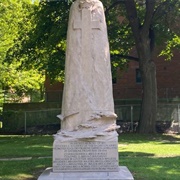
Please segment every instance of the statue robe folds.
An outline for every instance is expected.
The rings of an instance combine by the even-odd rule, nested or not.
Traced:
[[[65,68],[65,83],[63,92],[62,113],[59,117],[61,120],[61,130],[57,134],[65,137],[88,138],[94,138],[98,136],[105,136],[110,132],[115,133],[116,125],[115,126],[116,115],[114,112],[114,104],[112,92],[112,81],[110,59],[109,46],[104,11],[102,3],[98,0],[76,0],[72,5],[70,11],[67,39],[67,44]]]

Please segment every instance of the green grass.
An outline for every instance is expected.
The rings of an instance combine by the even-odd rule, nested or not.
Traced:
[[[33,160],[19,161],[0,161],[0,180],[37,180],[37,178],[42,172],[42,171],[46,169],[46,167],[51,167],[52,165],[52,160],[50,159],[31,159]]]
[[[180,180],[180,135],[150,135],[128,134],[123,134],[119,136],[119,164],[122,166],[127,166],[132,173],[135,180]],[[52,146],[53,140],[52,136],[0,136],[0,158],[30,157],[32,157],[32,160],[14,161],[0,161],[0,180],[35,180],[41,173],[46,167],[52,166],[52,159],[50,158],[39,159],[37,157],[52,156]]]
[[[148,135],[130,134],[128,135],[124,135],[119,137],[119,146],[118,144],[120,155],[123,156],[131,156],[129,157],[144,156],[163,157],[165,157],[180,156],[180,134],[179,136],[177,135]]]
[[[147,135],[131,134],[126,135],[119,136],[119,146],[118,144],[119,152],[119,157],[120,165],[124,165],[127,166],[134,176],[135,180],[179,180],[180,178],[180,135]]]
[[[51,136],[23,136],[25,135],[20,136],[14,135],[15,136],[10,135],[8,136],[0,136],[0,158],[4,158],[23,157],[27,157],[31,156],[32,157],[47,156],[51,156],[52,154],[52,149],[53,137]]]

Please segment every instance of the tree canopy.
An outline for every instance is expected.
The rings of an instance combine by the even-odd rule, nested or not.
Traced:
[[[12,53],[12,48],[14,52],[22,46],[21,42],[24,40],[28,40],[28,32],[36,25],[31,23],[36,9],[38,5],[32,4],[31,0],[20,0],[22,1],[14,0],[9,0],[5,1],[1,0],[0,3],[0,61],[0,70],[1,74],[0,79],[0,88],[3,92],[8,91],[12,93],[16,93],[20,97],[31,92],[36,91],[40,89],[44,80],[44,75],[38,71],[34,68],[27,70],[22,70],[21,68],[23,61],[23,57],[26,55],[22,55],[21,58],[15,56],[11,59],[11,63],[5,62],[5,59],[9,59]],[[17,100],[20,98],[16,99]]]
[[[64,62],[65,56],[66,40],[66,36],[68,17],[69,7],[67,2],[59,1],[53,1],[49,2],[41,2],[38,7],[37,11],[33,14],[34,18],[32,21],[33,26],[29,31],[23,32],[17,41],[19,42],[19,46],[14,46],[10,48],[6,59],[6,62],[12,63],[15,58],[21,59],[22,63],[22,69],[31,69],[32,67],[40,71],[44,71],[45,69],[47,75],[53,79],[63,77]],[[28,38],[21,38],[25,36]]]
[[[23,31],[14,45],[9,51],[7,58],[7,62],[12,62],[14,58],[22,59],[22,67],[26,69],[33,67],[39,70],[45,70],[48,76],[52,79],[58,78],[63,81],[63,73],[65,56],[66,40],[66,35],[68,19],[68,15],[71,1],[68,3],[65,1],[42,1],[34,12],[33,16],[33,20],[31,23],[32,28],[27,31]],[[125,67],[127,61],[124,59],[133,60],[137,60],[138,57],[133,58],[128,56],[130,50],[135,46],[135,42],[127,14],[126,7],[124,4],[125,0],[102,0],[105,7],[105,11],[107,20],[108,32],[113,65],[117,67],[118,66]],[[158,53],[161,55],[167,55],[168,60],[173,55],[172,50],[175,46],[179,46],[179,36],[177,35],[179,30],[178,17],[178,9],[179,5],[177,0],[160,0],[155,3],[153,11],[153,16],[151,26],[153,37],[152,41],[158,45],[164,45],[163,51]],[[145,1],[135,0],[130,3],[135,2],[138,16],[139,26],[143,25],[146,12],[147,14]]]

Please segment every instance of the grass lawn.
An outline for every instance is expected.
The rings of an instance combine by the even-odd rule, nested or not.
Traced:
[[[133,175],[135,180],[180,180],[180,135],[159,135],[161,134],[153,135],[125,134],[121,134],[119,137],[119,164],[122,166],[127,166]],[[8,161],[5,159],[0,161],[0,180],[36,180],[37,178],[46,167],[52,167],[52,146],[53,140],[52,136],[11,136],[13,135],[6,136],[2,135],[0,138],[0,158],[2,158],[33,157],[29,160],[14,161],[16,160]],[[48,157],[46,158],[38,159],[38,157]]]

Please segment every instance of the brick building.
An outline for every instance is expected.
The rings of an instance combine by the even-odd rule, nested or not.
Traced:
[[[166,61],[165,62],[164,57],[159,57],[155,59],[157,74],[157,78],[158,98],[163,99],[167,99],[180,98],[180,55],[179,51],[176,51],[171,61]],[[118,71],[117,76],[116,82],[113,85],[113,90],[114,98],[115,100],[120,99],[141,99],[142,95],[142,91],[141,76],[140,77],[138,62],[132,61],[129,64],[129,68],[126,70],[122,71]],[[46,95],[46,101],[49,102],[56,102],[61,101],[62,98],[63,84],[58,82],[51,85],[48,79],[47,79],[45,83]]]

